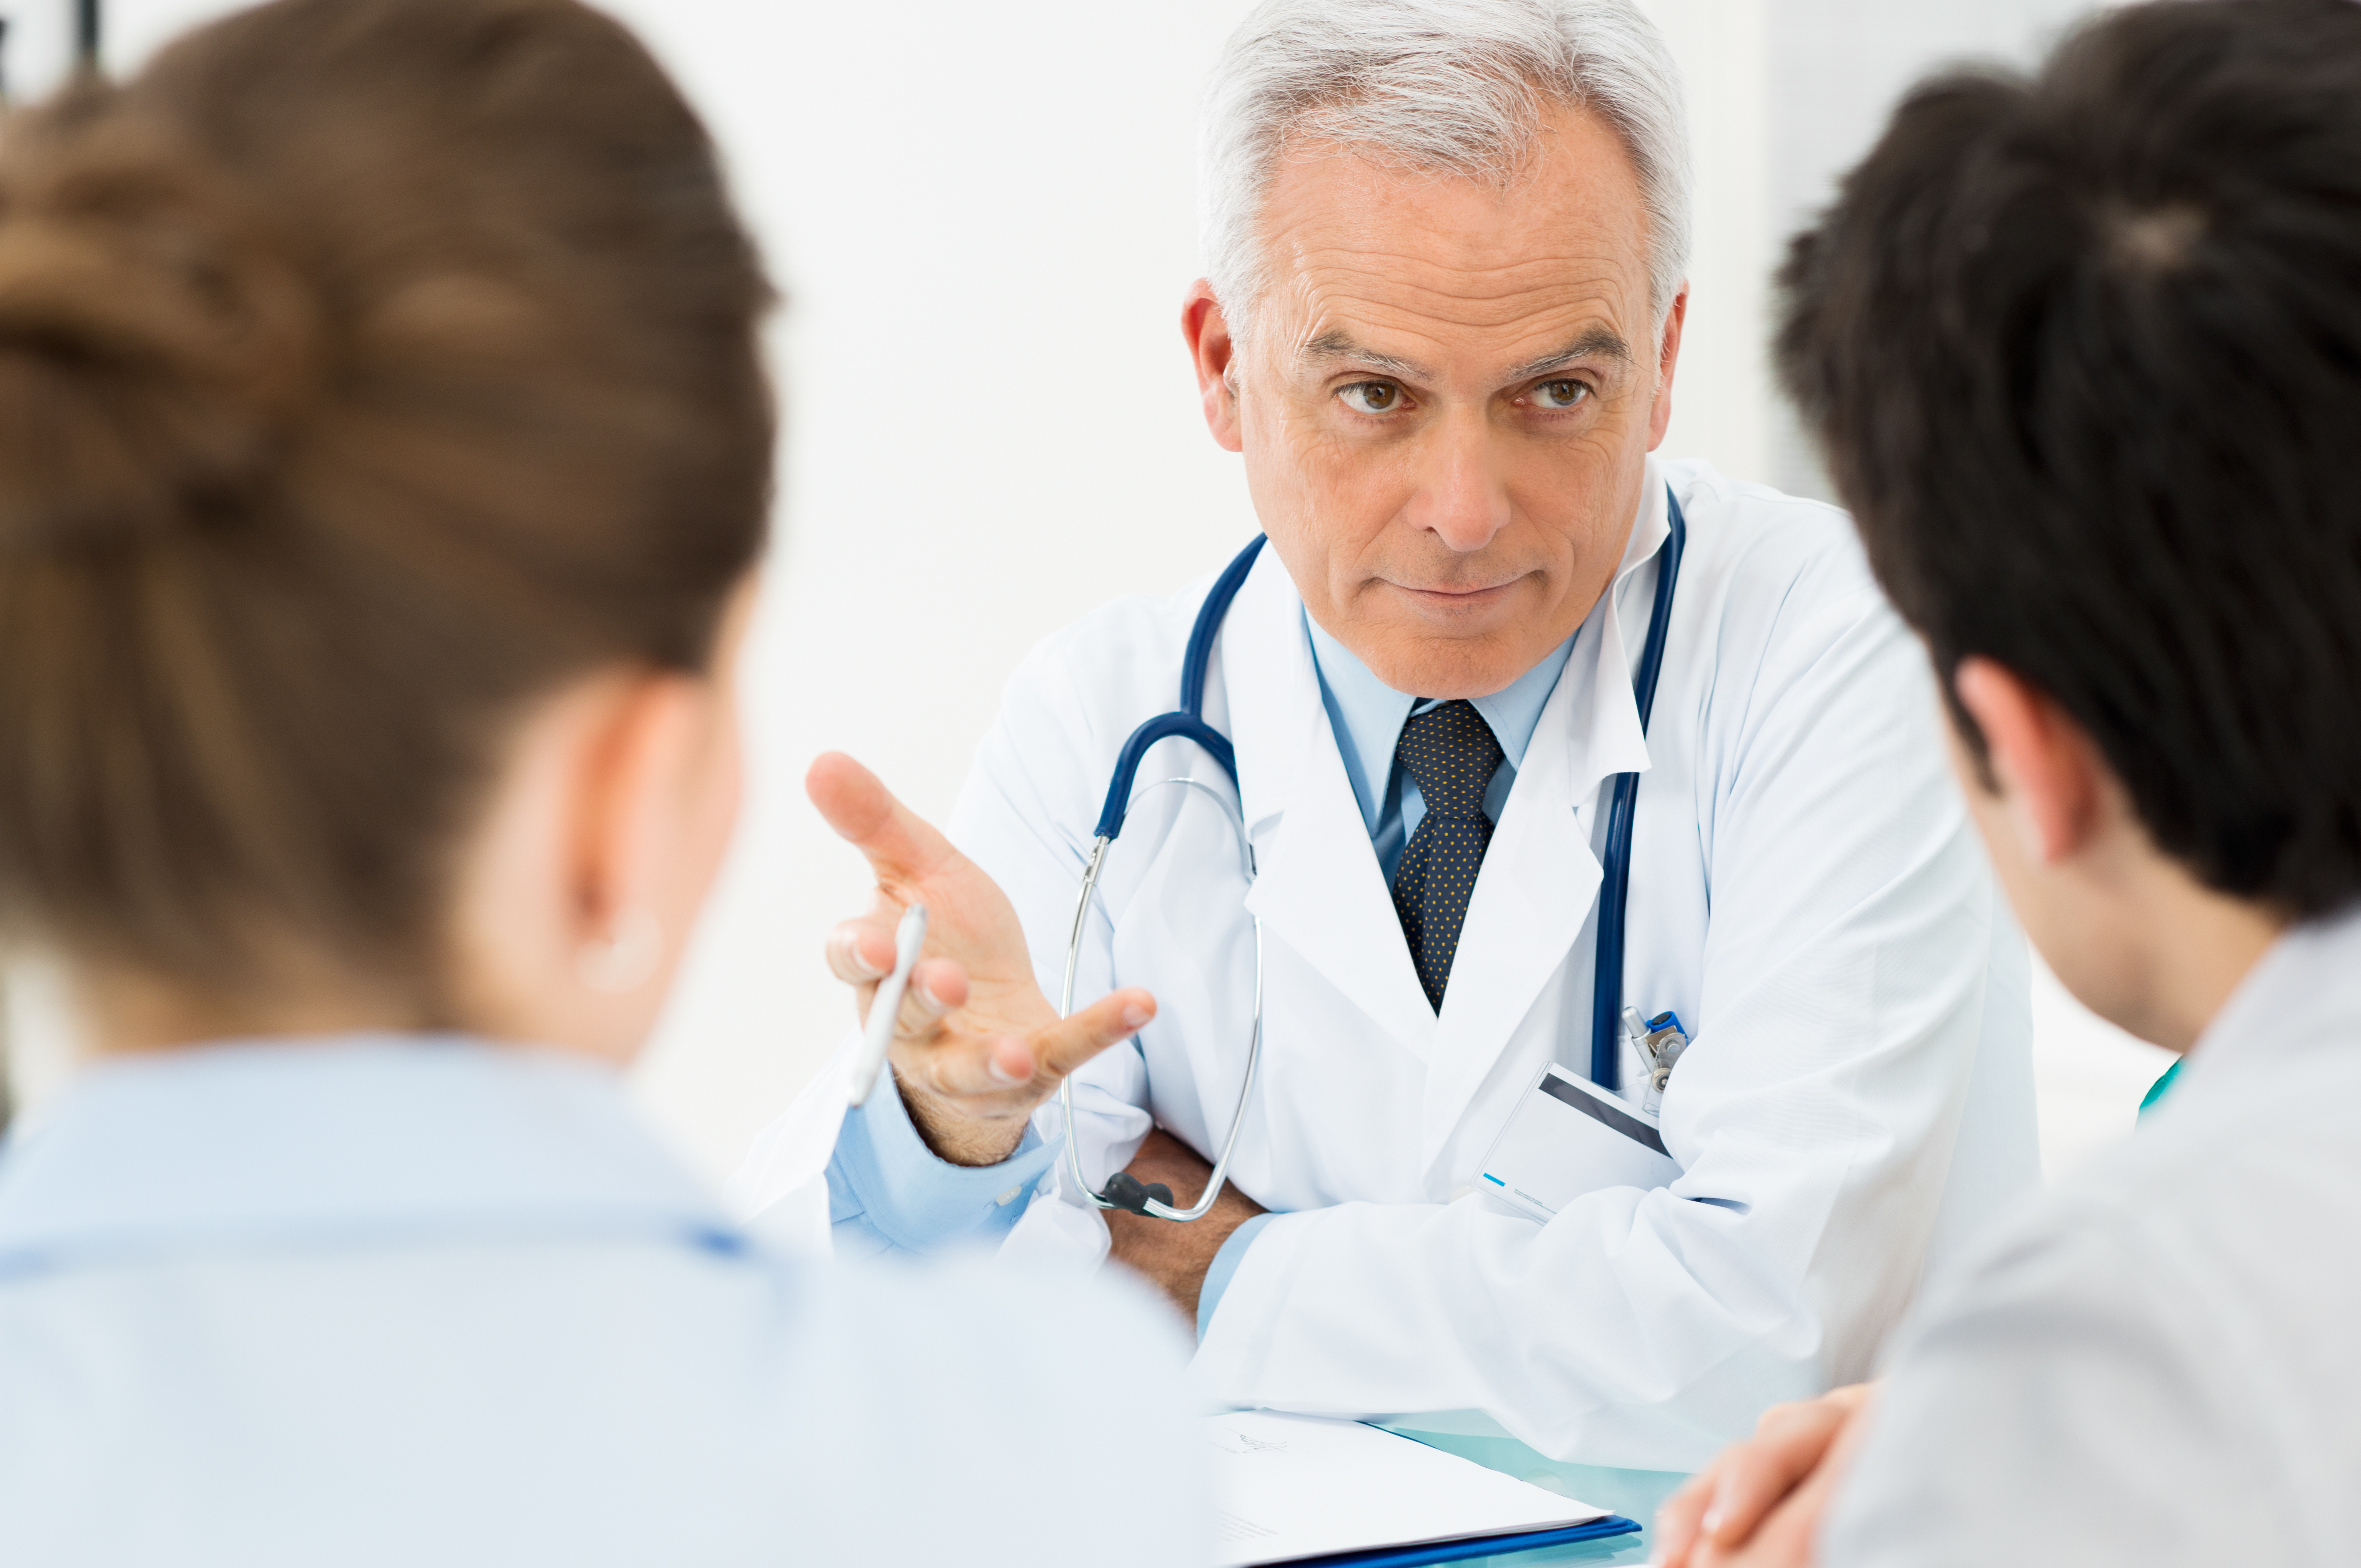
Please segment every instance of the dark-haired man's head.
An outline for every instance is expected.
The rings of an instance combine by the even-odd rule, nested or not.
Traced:
[[[2344,0],[2204,0],[2126,8],[2088,26],[2034,80],[1962,73],[1921,87],[1785,263],[1779,353],[1784,382],[1819,438],[1887,591],[1926,641],[1952,704],[1964,782],[2020,916],[2068,984],[2101,1011],[2159,1043],[2184,1047],[2280,925],[2337,909],[2361,895],[2361,7]]]

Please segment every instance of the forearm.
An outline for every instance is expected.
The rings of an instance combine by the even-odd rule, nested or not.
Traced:
[[[976,1115],[953,1102],[912,1081],[900,1084],[901,1100],[912,1128],[932,1154],[948,1164],[966,1168],[983,1168],[1000,1165],[1010,1158],[1024,1142],[1030,1118],[1023,1114],[989,1118]]]
[[[1267,1211],[1235,1187],[1226,1185],[1211,1210],[1196,1221],[1181,1223],[1116,1210],[1106,1211],[1113,1257],[1157,1284],[1192,1328],[1198,1321],[1201,1294],[1208,1269],[1226,1241],[1244,1223]],[[1161,1184],[1171,1190],[1173,1207],[1191,1208],[1202,1198],[1211,1168],[1202,1158],[1159,1129],[1150,1133],[1126,1170],[1144,1185]]]
[[[1205,1392],[1225,1402],[1336,1414],[1473,1408],[1487,1410],[1526,1442],[1556,1456],[1628,1467],[1690,1469],[1750,1428],[1762,1407],[1815,1392],[1818,1332],[1801,1284],[1765,1268],[1746,1240],[1741,1215],[1656,1193],[1622,1190],[1592,1195],[1546,1227],[1468,1200],[1449,1206],[1353,1204],[1273,1218],[1247,1252],[1201,1343],[1197,1372]]]

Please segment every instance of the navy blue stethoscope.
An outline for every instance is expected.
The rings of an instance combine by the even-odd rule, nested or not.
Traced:
[[[1184,652],[1180,708],[1150,718],[1132,732],[1118,755],[1084,872],[1069,941],[1060,1004],[1060,1015],[1071,1013],[1082,932],[1104,861],[1136,799],[1136,774],[1149,748],[1170,738],[1192,741],[1211,756],[1238,788],[1235,749],[1230,740],[1202,719],[1212,648],[1229,608],[1267,541],[1259,534],[1238,554],[1215,581],[1196,618]],[[1598,914],[1591,1029],[1590,1078],[1609,1091],[1618,1088],[1626,920],[1638,774],[1627,771],[1609,780],[1609,806]],[[1255,1003],[1249,1052],[1233,1121],[1200,1201],[1187,1210],[1172,1206],[1170,1188],[1117,1172],[1102,1190],[1093,1189],[1082,1172],[1073,1125],[1071,1075],[1060,1086],[1069,1172],[1075,1188],[1096,1206],[1184,1223],[1209,1212],[1221,1190],[1248,1108],[1263,1042],[1263,930],[1259,915],[1252,916],[1256,959]],[[1664,657],[1672,603],[1686,543],[1686,520],[1676,499],[1667,490],[1669,536],[1663,546],[1651,620],[1633,685],[1642,736],[1646,733]],[[1254,878],[1253,858],[1242,815],[1232,819],[1245,876]],[[1220,795],[1201,780],[1178,776],[1148,786],[1197,788],[1220,802]]]

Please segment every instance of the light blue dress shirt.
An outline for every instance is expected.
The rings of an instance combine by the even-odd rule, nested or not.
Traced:
[[[1032,1128],[1010,1160],[987,1168],[956,1167],[935,1157],[914,1129],[897,1092],[874,1094],[845,1119],[827,1175],[833,1234],[840,1255],[861,1256],[925,1249],[961,1236],[996,1242],[1016,1223],[1027,1192],[1044,1177],[1062,1146],[1042,1141]],[[1389,884],[1425,810],[1418,787],[1395,763],[1394,752],[1405,722],[1438,701],[1392,690],[1350,651],[1305,615],[1325,710],[1381,870]],[[1486,793],[1482,809],[1497,824],[1543,709],[1568,661],[1576,638],[1569,637],[1509,686],[1472,701],[1505,754]],[[1202,1334],[1254,1238],[1271,1216],[1260,1215],[1237,1227],[1215,1256],[1202,1286],[1197,1321]]]
[[[857,1270],[788,1257],[750,1241],[631,1114],[611,1072],[575,1058],[443,1039],[377,1039],[185,1048],[95,1068],[0,1149],[0,1563],[50,1565],[581,1564],[1201,1563],[1210,1556],[1165,1311],[1102,1280],[1030,1285],[972,1262]],[[1015,1523],[1008,1505],[1051,1475],[1096,1474],[1112,1453],[1159,1478],[1153,1488],[1077,1487],[1051,1512]]]

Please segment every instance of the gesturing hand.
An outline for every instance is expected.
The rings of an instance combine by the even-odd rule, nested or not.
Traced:
[[[933,828],[903,806],[865,767],[839,752],[817,760],[807,775],[807,793],[831,827],[866,856],[877,879],[877,897],[869,914],[839,925],[827,946],[830,969],[855,990],[862,1017],[895,959],[894,928],[906,906],[922,902],[928,910],[928,943],[900,1006],[891,1057],[902,1096],[920,1134],[939,1156],[957,1165],[983,1166],[1005,1160],[1020,1144],[1028,1116],[1072,1070],[1107,1047],[1130,1036],[1154,1015],[1154,999],[1139,988],[1120,989],[1062,1021],[1038,986],[1019,919],[1003,891]]]
[[[1657,1513],[1656,1563],[1662,1568],[1803,1568],[1811,1563],[1820,1516],[1856,1445],[1875,1386],[1861,1383],[1837,1389],[1813,1400],[1774,1406],[1762,1416],[1753,1438],[1728,1448],[1675,1494]]]

